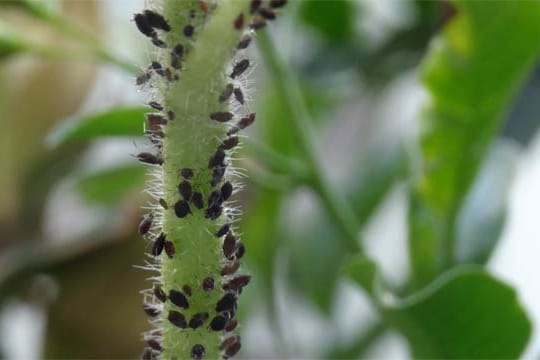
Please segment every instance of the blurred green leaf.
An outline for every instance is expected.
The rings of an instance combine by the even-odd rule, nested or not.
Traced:
[[[125,166],[117,168],[109,169],[80,178],[78,183],[77,188],[81,194],[87,201],[110,205],[115,203],[125,198],[131,193],[136,192],[140,192],[144,185],[146,177],[146,171],[145,167],[138,165],[133,166]]]
[[[356,7],[354,3],[348,0],[332,1],[334,0],[319,0],[317,1],[302,1],[300,9],[300,17],[305,23],[320,33],[327,41],[339,44],[347,41],[354,33],[354,25],[356,14]]]
[[[376,264],[372,260],[365,256],[361,254],[356,254],[347,259],[344,265],[343,270],[344,273],[359,285],[367,292],[373,296],[375,296],[375,283],[377,275],[377,271]]]
[[[540,48],[540,2],[492,2],[456,1],[458,15],[444,30],[443,36],[434,41],[424,63],[423,76],[425,85],[432,97],[432,101],[425,114],[425,132],[421,140],[423,167],[412,189],[410,215],[410,249],[412,268],[417,287],[427,283],[438,273],[452,265],[454,257],[455,225],[457,214],[489,146],[499,127],[510,101],[527,73],[531,70]]]
[[[470,267],[460,267],[446,273],[420,292],[385,308],[385,315],[406,336],[415,358],[460,359],[517,359],[525,347],[531,333],[531,323],[518,300],[515,291],[509,286],[480,268]]]
[[[8,25],[0,21],[0,60],[24,51],[28,50],[28,45],[26,41],[17,34],[9,29]]]
[[[76,120],[72,119],[68,119],[52,130],[47,139],[47,143],[51,146],[57,146],[68,142],[92,140],[99,137],[112,136],[143,136],[144,115],[152,111],[147,107],[124,107],[122,108],[115,108],[102,112],[88,115]]]

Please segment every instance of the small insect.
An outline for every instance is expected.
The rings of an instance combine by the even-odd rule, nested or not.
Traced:
[[[165,241],[164,245],[164,249],[168,257],[171,258],[173,257],[175,253],[175,249],[174,244],[170,241]]]
[[[245,246],[240,242],[239,241],[236,247],[236,250],[235,255],[237,259],[238,259],[242,258],[245,253]]]
[[[226,293],[218,302],[216,305],[216,310],[217,312],[221,312],[228,311],[232,309],[236,306],[236,295],[232,293]]]
[[[145,115],[148,123],[148,128],[154,130],[158,130],[160,125],[166,125],[167,121],[164,117],[159,114],[151,113]]]
[[[160,313],[159,309],[158,309],[154,306],[152,304],[144,303],[143,305],[143,309],[147,315],[151,317],[155,317],[159,315]]]
[[[233,117],[234,115],[230,112],[215,112],[210,114],[210,119],[220,122],[225,122],[230,121]]]
[[[189,181],[183,180],[178,186],[178,190],[181,196],[183,197],[186,202],[190,200],[192,195],[192,187]]]
[[[188,180],[192,178],[194,174],[193,170],[189,168],[181,168],[179,172],[180,174],[183,178]]]
[[[152,61],[150,66],[151,66],[152,69],[157,70],[162,68],[162,66],[159,62],[155,61]]]
[[[158,257],[162,252],[163,251],[166,239],[166,237],[164,233],[161,233],[154,242],[153,245],[152,250],[152,254],[154,257]]]
[[[196,208],[201,209],[204,207],[204,202],[203,195],[199,192],[194,192],[192,196],[192,203],[194,204]]]
[[[238,323],[237,320],[233,319],[229,319],[225,325],[224,330],[227,332],[233,331],[236,327]]]
[[[222,164],[225,158],[225,153],[223,149],[219,148],[218,148],[212,157],[209,159],[208,168],[212,168]]]
[[[237,260],[225,266],[221,271],[221,275],[223,276],[230,275],[234,273],[239,269],[240,265],[240,261]]]
[[[174,120],[175,118],[175,113],[173,111],[169,110],[167,112],[167,116],[170,121]]]
[[[222,248],[224,255],[226,258],[230,258],[234,253],[236,245],[236,239],[233,233],[229,232],[225,238],[223,242]]]
[[[219,238],[228,233],[230,228],[230,224],[224,224],[215,234],[215,236]]]
[[[162,165],[164,160],[160,157],[150,153],[144,152],[137,155],[137,158],[140,162],[155,165]]]
[[[219,206],[222,204],[223,200],[221,197],[221,193],[219,191],[215,190],[213,191],[212,191],[208,198],[208,207]]]
[[[157,102],[153,101],[147,104],[149,105],[149,106],[159,111],[162,111],[163,110],[163,106]]]
[[[250,6],[250,13],[253,14],[259,9],[262,3],[262,0],[252,0]]]
[[[223,179],[225,173],[226,167],[224,166],[215,166],[213,172],[213,177],[211,181],[211,186],[214,187]]]
[[[157,68],[156,73],[162,77],[165,77],[165,70],[163,69],[158,69]]]
[[[209,315],[207,312],[199,312],[201,313],[197,313],[194,315],[193,316],[189,322],[189,327],[195,329],[203,325],[204,322],[208,319]]]
[[[232,344],[225,348],[225,356],[227,357],[231,357],[237,354],[241,348],[241,344],[239,340],[238,341]]]
[[[205,350],[204,346],[200,344],[197,344],[193,346],[191,350],[191,358],[195,360],[199,360],[203,358],[205,354]]]
[[[168,320],[174,325],[178,327],[183,329],[187,327],[185,316],[179,312],[171,310],[168,315]]]
[[[209,4],[204,0],[198,0],[198,4],[200,9],[205,15],[209,13],[210,8]]]
[[[278,8],[282,7],[287,4],[287,0],[270,0],[270,2],[269,4],[271,8]]]
[[[160,198],[159,200],[159,204],[161,205],[163,209],[167,210],[168,209],[168,205],[166,201],[164,200],[166,199]]]
[[[175,213],[177,217],[182,218],[186,217],[187,215],[191,213],[191,210],[189,204],[186,200],[179,200],[179,201],[175,203],[174,208]]]
[[[234,65],[233,70],[230,76],[233,79],[240,75],[249,67],[250,63],[248,59],[244,59]]]
[[[183,34],[187,37],[192,37],[192,36],[194,32],[194,27],[191,25],[186,25],[183,29]]]
[[[244,17],[243,13],[242,13],[238,15],[234,21],[233,25],[236,30],[241,30],[244,26]]]
[[[136,85],[140,86],[146,83],[150,80],[151,76],[151,73],[149,72],[145,72],[136,77]]]
[[[148,348],[145,348],[142,357],[141,355],[142,360],[153,360],[154,358],[154,354],[152,350],[153,349],[146,347]]]
[[[234,96],[236,100],[237,101],[241,104],[243,105],[245,103],[244,98],[243,92],[242,92],[240,88],[235,88],[233,91]]]
[[[241,39],[237,45],[237,49],[239,50],[246,49],[249,45],[251,42],[252,38],[248,35],[244,35]]]
[[[222,185],[220,192],[221,192],[221,198],[225,201],[231,196],[233,191],[233,187],[231,183],[228,181]]]
[[[255,31],[265,27],[266,25],[266,21],[262,18],[258,18],[254,20],[253,20],[251,24],[250,25],[250,29],[255,30]]]
[[[217,316],[212,319],[212,320],[210,324],[210,328],[215,331],[219,331],[223,330],[227,321],[228,320],[224,317],[220,315]]]
[[[181,61],[180,57],[176,54],[175,53],[171,53],[171,66],[175,69],[181,69]]]
[[[213,290],[214,288],[214,278],[210,276],[209,276],[205,278],[202,283],[202,288],[205,292],[209,292]]]
[[[177,306],[185,309],[189,308],[189,303],[186,296],[181,292],[179,291],[174,290],[170,290],[169,294],[169,298],[172,303]]]
[[[236,136],[232,137],[230,137],[224,140],[220,146],[222,149],[226,150],[230,150],[236,146],[237,146],[239,142],[239,138]]]
[[[145,9],[144,14],[149,25],[153,27],[164,31],[169,32],[171,29],[169,25],[163,16],[157,13],[150,10],[146,10]]]
[[[268,20],[274,20],[276,17],[275,12],[271,10],[266,8],[263,8],[259,9],[259,14],[264,18]]]
[[[147,215],[144,215],[141,219],[140,223],[139,224],[139,233],[140,235],[144,235],[148,233],[152,225],[153,219],[153,215],[151,214]]]
[[[220,345],[220,350],[222,350],[226,348],[232,344],[236,342],[240,341],[240,336],[235,334],[231,336],[226,338]]]
[[[139,13],[134,15],[134,20],[137,27],[139,31],[143,34],[148,37],[153,37],[157,36],[155,31],[150,24],[145,16],[145,15]]]
[[[167,46],[165,42],[157,37],[157,35],[152,38],[152,44],[159,48],[166,48]]]
[[[187,296],[190,297],[192,295],[192,291],[190,286],[186,284],[182,288],[183,293]]]
[[[160,300],[162,302],[166,302],[167,298],[167,296],[161,286],[156,284],[155,286],[154,284],[153,292],[156,298]]]
[[[221,102],[224,102],[229,99],[233,92],[234,86],[233,88],[233,84],[229,83],[230,84],[227,84],[225,88],[220,95],[218,99],[220,103]]]
[[[162,350],[161,344],[155,339],[148,339],[147,342],[148,345],[153,349],[157,351],[161,352]]]
[[[251,125],[255,120],[256,115],[255,113],[251,113],[246,117],[242,118],[238,123],[237,125],[240,129],[244,129]]]
[[[205,212],[205,217],[211,220],[215,220],[216,219],[222,214],[223,208],[220,206],[213,206],[215,207],[208,208]]]
[[[224,290],[231,290],[236,291],[248,285],[251,279],[251,276],[247,275],[240,275],[228,281],[224,286]]]

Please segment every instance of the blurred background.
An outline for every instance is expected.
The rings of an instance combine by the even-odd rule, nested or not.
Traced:
[[[133,14],[144,8],[143,0],[84,0],[0,1],[0,358],[137,358],[144,347],[141,333],[150,327],[142,310],[140,291],[148,286],[149,274],[135,266],[145,264],[145,243],[136,232],[144,197],[145,168],[132,157],[144,146],[142,108],[146,96],[135,87],[135,76],[151,61],[150,49],[131,21]],[[406,296],[411,272],[408,250],[409,195],[427,108],[434,87],[426,85],[423,71],[429,49],[439,44],[441,29],[461,15],[452,2],[380,0],[297,1],[292,1],[269,30],[280,53],[298,80],[316,131],[320,161],[335,190],[349,201],[361,226],[360,236],[367,253],[374,259],[385,285]],[[340,272],[347,250],[316,196],[295,175],[270,161],[296,168],[299,150],[290,130],[289,115],[255,46],[249,50],[256,63],[250,97],[258,119],[236,165],[247,170],[246,188],[237,198],[244,212],[240,225],[247,248],[245,266],[254,278],[239,302],[243,348],[239,358],[365,358],[408,359],[414,355],[407,334],[384,323],[366,293]],[[496,114],[502,117],[479,165],[456,220],[455,264],[480,264],[515,290],[533,329],[521,358],[539,358],[540,293],[537,220],[540,209],[540,147],[537,131],[540,112],[540,72],[533,58]],[[486,69],[512,51],[502,48],[483,63]],[[457,150],[466,158],[471,150],[466,146]]]

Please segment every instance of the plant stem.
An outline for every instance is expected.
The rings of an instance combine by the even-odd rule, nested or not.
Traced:
[[[362,248],[358,240],[358,234],[359,226],[349,206],[331,187],[319,163],[316,149],[311,121],[298,85],[294,77],[278,55],[267,32],[263,30],[258,37],[259,48],[280,94],[283,104],[288,107],[292,115],[291,122],[292,128],[295,133],[311,179],[310,184],[319,196],[328,213],[332,217],[342,233],[344,243],[350,251],[361,252]]]

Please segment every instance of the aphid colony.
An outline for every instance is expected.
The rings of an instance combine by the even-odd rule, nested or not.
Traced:
[[[234,194],[235,186],[225,177],[229,161],[229,154],[240,143],[237,133],[251,125],[255,120],[255,113],[249,113],[234,122],[235,114],[228,111],[215,111],[208,114],[206,121],[221,123],[235,122],[225,131],[224,137],[206,163],[196,167],[185,167],[178,169],[177,200],[168,203],[164,198],[159,198],[158,203],[164,212],[172,212],[176,218],[185,221],[198,212],[211,221],[219,221],[219,228],[213,235],[221,245],[222,267],[219,273],[182,285],[178,288],[165,291],[161,284],[155,283],[150,293],[153,301],[143,303],[143,310],[152,320],[160,317],[182,331],[193,331],[203,328],[209,331],[224,333],[219,349],[224,359],[234,356],[241,348],[240,336],[231,333],[237,326],[236,314],[238,297],[251,278],[248,274],[236,274],[240,267],[240,259],[244,256],[245,247],[236,237],[225,203]],[[153,60],[146,70],[136,78],[136,85],[146,85],[156,73],[165,82],[181,81],[178,72],[182,69],[184,57],[189,51],[185,43],[167,44],[161,34],[174,31],[163,15],[151,10],[134,15],[135,23],[140,32],[149,38],[154,45],[167,52],[170,59],[167,65]],[[143,152],[137,155],[139,162],[162,167],[165,161],[162,152],[167,125],[176,119],[176,114],[164,104],[152,100],[147,104],[157,112],[147,114],[146,134],[157,153]],[[139,233],[151,241],[150,255],[159,262],[163,259],[172,259],[179,255],[173,242],[168,240],[166,232],[158,231],[160,224],[156,224],[156,215],[152,212],[143,216],[139,225]],[[241,105],[245,104],[244,93],[235,80],[243,76],[251,65],[249,59],[243,58],[234,63],[228,75],[229,80],[216,99],[218,103],[233,101]],[[276,19],[275,10],[285,5],[288,0],[251,0],[249,10],[251,21],[248,26],[251,32],[266,26],[266,21]],[[161,341],[163,334],[161,329],[154,329],[144,336],[148,346],[144,351],[142,359],[157,359],[164,350]],[[217,291],[222,295],[212,308],[190,314],[192,297],[195,292],[210,293]],[[200,174],[210,171],[211,175],[209,182],[212,191],[205,193],[193,180]],[[208,354],[204,344],[194,344],[188,352],[192,359],[203,359]],[[236,17],[231,25],[233,31],[243,31],[247,17],[242,13]],[[250,45],[253,37],[249,34],[243,34],[236,46],[236,51],[242,51]],[[188,41],[196,35],[197,28],[188,23],[180,31]],[[203,0],[198,0],[199,10],[205,18],[212,11],[212,6]],[[195,18],[197,10],[192,9],[189,16]],[[169,304],[167,313],[163,314],[164,304]]]

